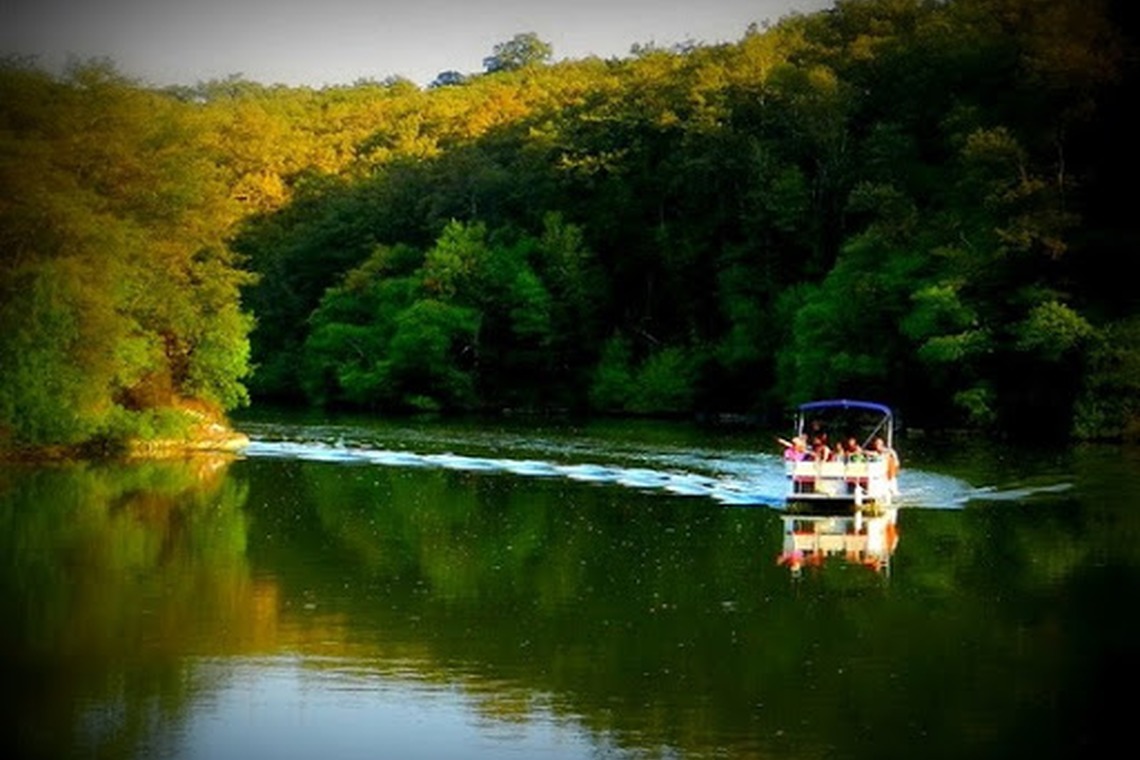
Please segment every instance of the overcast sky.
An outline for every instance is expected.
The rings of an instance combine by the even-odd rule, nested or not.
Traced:
[[[400,75],[424,86],[443,70],[477,73],[495,45],[523,32],[533,32],[553,47],[554,59],[627,56],[632,45],[652,43],[665,47],[690,40],[708,44],[739,41],[750,22],[776,21],[794,11],[809,13],[834,5],[832,0],[83,0],[0,0],[0,54],[35,55],[41,65],[55,71],[70,57],[111,57],[121,73],[151,85],[190,84],[236,74],[266,84],[325,86]]]

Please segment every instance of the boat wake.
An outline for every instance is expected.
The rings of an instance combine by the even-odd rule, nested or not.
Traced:
[[[644,491],[661,491],[678,495],[710,498],[722,504],[779,507],[783,505],[785,481],[782,467],[776,458],[759,455],[745,467],[740,463],[694,454],[683,457],[675,455],[641,455],[645,458],[660,459],[655,466],[634,466],[622,464],[562,463],[543,460],[469,456],[451,453],[423,453],[313,442],[271,441],[254,439],[244,451],[246,457],[290,458],[311,461],[395,467],[427,467],[461,471],[510,474],[523,477],[560,478],[589,483],[612,484]]]

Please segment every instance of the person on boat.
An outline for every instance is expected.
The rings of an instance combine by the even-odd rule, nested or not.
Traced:
[[[802,461],[808,459],[808,453],[806,441],[803,436],[796,436],[790,441],[781,438],[776,439],[785,446],[784,453],[784,461]]]
[[[841,440],[829,447],[830,455],[830,461],[843,462],[847,462],[847,457],[845,443]]]
[[[844,445],[843,454],[846,461],[851,462],[860,462],[865,461],[865,453],[855,437],[848,437]]]
[[[809,423],[810,440],[813,447],[819,442],[828,443],[828,434],[823,424],[820,420],[816,419]]]
[[[898,493],[897,478],[900,468],[900,462],[897,453],[891,448],[887,446],[883,438],[877,436],[872,443],[871,450],[874,458],[885,459],[886,463],[886,471],[888,482],[892,492],[897,495]]]

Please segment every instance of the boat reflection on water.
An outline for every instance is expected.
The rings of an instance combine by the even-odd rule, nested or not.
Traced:
[[[777,563],[788,566],[794,578],[801,576],[805,568],[818,568],[831,559],[869,568],[888,577],[891,557],[898,543],[897,508],[888,508],[869,513],[857,510],[850,514],[831,514],[800,512],[786,514],[783,518],[783,547]]]

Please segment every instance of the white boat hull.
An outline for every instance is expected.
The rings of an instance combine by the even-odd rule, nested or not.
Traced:
[[[890,506],[897,491],[897,479],[888,476],[888,462],[884,460],[847,462],[837,461],[791,461],[786,463],[786,471],[789,482],[788,502],[804,503],[827,502],[849,503],[854,506],[872,505]]]

